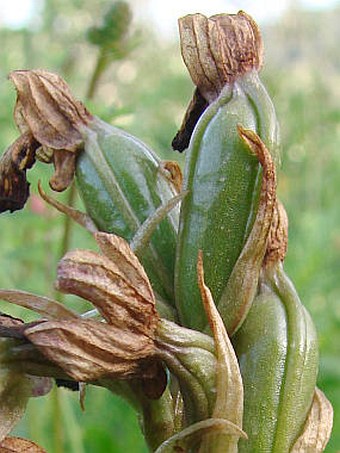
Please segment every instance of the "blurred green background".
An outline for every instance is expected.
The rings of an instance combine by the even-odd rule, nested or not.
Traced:
[[[340,86],[339,30],[340,7],[321,11],[307,11],[293,3],[279,19],[261,25],[266,49],[266,63],[262,76],[274,101],[281,125],[283,149],[282,168],[279,178],[279,194],[286,206],[290,221],[289,251],[286,261],[286,268],[316,324],[320,341],[321,358],[319,386],[332,402],[335,412],[333,435],[326,452],[340,451],[340,211],[339,207],[340,165]],[[184,160],[170,149],[171,140],[176,132],[193,88],[180,57],[178,42],[160,36],[150,23],[137,19],[133,23],[124,58],[113,61],[102,77],[96,91],[87,105],[92,112],[139,137],[165,158]],[[100,24],[111,3],[104,0],[46,0],[36,2],[36,10],[28,23],[15,28],[0,22],[0,146],[3,151],[18,134],[12,118],[15,95],[14,90],[6,78],[10,70],[26,68],[45,68],[63,75],[78,98],[85,99],[88,95],[89,86],[99,53],[98,47],[88,41],[88,29]],[[147,452],[139,427],[137,417],[125,403],[104,389],[88,388],[85,413],[80,411],[76,393],[60,389],[49,396],[30,401],[25,418],[16,430],[17,434],[30,438],[52,453],[71,452]],[[32,197],[23,211],[0,215],[1,248],[0,257],[0,287],[15,288],[52,296],[56,265],[61,252],[65,219],[43,203],[37,195],[37,182],[40,177],[45,188],[52,169],[40,164],[29,175]],[[91,238],[78,227],[73,227],[70,247],[94,247]],[[1,303],[1,310],[31,320],[33,314]],[[122,56],[117,49],[106,49],[112,61]],[[83,309],[82,303],[74,297],[67,301],[73,308]],[[131,11],[139,2],[130,0]],[[68,194],[59,197],[65,200]]]

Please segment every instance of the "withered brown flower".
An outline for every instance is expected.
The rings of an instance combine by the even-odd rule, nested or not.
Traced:
[[[75,99],[67,85],[62,78],[57,75],[44,70],[18,70],[11,73],[9,77],[15,86],[17,93],[17,99],[14,111],[14,119],[22,135],[6,150],[0,161],[0,213],[7,210],[14,211],[20,209],[24,206],[29,194],[29,184],[26,179],[26,170],[31,168],[37,158],[39,147],[48,152],[55,168],[55,172],[50,181],[51,188],[56,191],[63,191],[71,184],[74,175],[76,158],[83,146],[82,129],[93,120],[93,116],[89,113],[81,102]]]
[[[187,148],[194,128],[198,120],[209,104],[216,100],[226,85],[233,84],[236,79],[251,71],[259,71],[263,63],[263,44],[259,28],[254,20],[246,12],[241,11],[236,14],[219,14],[209,17],[199,14],[190,14],[179,19],[179,28],[182,57],[196,88],[192,99],[188,107],[180,129],[173,141],[172,145],[175,150],[182,151]]]
[[[159,363],[156,359],[154,336],[159,319],[155,306],[155,299],[148,279],[143,268],[125,240],[117,236],[105,233],[96,233],[95,238],[103,254],[92,251],[80,250],[68,252],[59,263],[57,278],[57,288],[63,292],[77,295],[86,299],[93,304],[102,316],[101,320],[88,319],[67,310],[57,302],[18,291],[0,291],[0,298],[31,308],[52,319],[26,325],[23,330],[23,335],[51,362],[56,364],[71,378],[77,381],[88,382],[104,378],[131,379],[151,379],[160,373]]]

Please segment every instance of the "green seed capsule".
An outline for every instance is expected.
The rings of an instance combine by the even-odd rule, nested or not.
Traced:
[[[78,187],[88,213],[101,231],[111,232],[131,241],[143,222],[151,216],[160,205],[165,204],[174,197],[177,193],[173,185],[166,176],[160,164],[160,160],[141,142],[132,136],[99,120],[95,119],[84,132],[84,151],[78,159],[76,175]],[[173,276],[179,212],[176,206],[159,224],[153,234],[149,245],[142,253],[141,259],[156,292],[164,299],[171,302],[173,298]]]
[[[313,398],[318,366],[318,348],[315,328],[309,315],[301,303],[292,285],[279,265],[276,271],[260,285],[260,290],[244,323],[233,338],[234,346],[239,359],[245,394],[245,399],[243,428],[248,436],[248,440],[241,440],[239,444],[239,453],[288,453],[293,445],[303,426]]]
[[[196,263],[198,250],[202,250],[206,258],[205,265],[206,282],[211,290],[217,306],[230,275],[252,227],[257,210],[261,178],[260,166],[256,157],[250,154],[246,145],[241,139],[237,129],[238,125],[258,133],[270,150],[277,150],[277,124],[272,104],[267,94],[261,84],[261,96],[258,101],[244,90],[243,85],[253,83],[260,84],[256,71],[251,78],[248,73],[249,80],[227,85],[217,101],[210,105],[200,119],[193,134],[188,152],[184,177],[184,189],[189,192],[182,204],[176,262],[175,279],[176,303],[183,323],[191,328],[204,329],[206,322],[197,285]],[[258,113],[267,108],[267,115]]]

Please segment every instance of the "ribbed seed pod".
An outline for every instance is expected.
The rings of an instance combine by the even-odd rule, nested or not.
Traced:
[[[146,219],[153,214],[160,205],[165,204],[177,194],[175,187],[164,174],[159,158],[141,142],[132,136],[99,120],[95,119],[84,132],[84,149],[77,162],[76,176],[78,189],[86,207],[88,213],[101,231],[112,232],[130,241]],[[152,235],[151,242],[145,249],[140,257],[156,292],[163,298],[169,302],[173,301],[173,278],[179,211],[176,206],[160,223]]]
[[[239,359],[245,394],[245,400],[243,427],[248,436],[248,440],[240,440],[239,453],[288,453],[303,427],[313,398],[318,368],[318,346],[315,328],[309,314],[301,303],[291,283],[285,275],[280,263],[273,274],[264,276],[259,292],[245,321],[232,340]]]
[[[240,24],[248,23],[248,16],[241,14],[235,16],[219,15],[208,19],[201,15],[185,17],[180,25],[183,57],[191,75],[202,95],[210,104],[200,118],[193,132],[187,153],[183,187],[188,193],[181,206],[180,225],[176,258],[175,281],[176,304],[183,323],[191,328],[202,329],[207,325],[197,285],[196,261],[199,249],[204,252],[206,281],[218,306],[231,273],[252,228],[257,211],[261,184],[261,170],[259,162],[251,153],[239,134],[238,126],[257,133],[271,153],[274,161],[278,161],[278,125],[273,105],[258,76],[261,57],[257,56],[245,66],[240,63],[246,52],[230,52],[226,61],[223,47],[218,54],[218,42],[225,42],[217,39],[214,33],[220,37],[226,27],[230,37]],[[203,51],[208,52],[209,44],[213,49],[211,57],[216,65],[211,73],[208,86],[205,78],[206,60],[200,60]],[[257,36],[251,52],[262,52]],[[249,36],[254,36],[252,27],[247,26],[244,30],[250,29]],[[229,79],[226,75],[226,69],[230,68]],[[244,43],[245,38],[240,36],[240,42]],[[228,34],[222,38],[228,40]]]

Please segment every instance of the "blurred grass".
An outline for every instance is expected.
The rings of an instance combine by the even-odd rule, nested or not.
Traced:
[[[339,197],[340,171],[340,71],[338,43],[340,9],[322,13],[292,10],[279,21],[264,28],[267,63],[263,76],[275,103],[282,128],[283,158],[279,184],[279,194],[286,206],[290,221],[290,237],[286,268],[316,324],[319,336],[321,359],[319,385],[331,401],[335,411],[333,435],[326,452],[333,453],[340,450],[340,285],[339,280],[340,258],[340,220]],[[169,148],[192,91],[192,86],[180,58],[178,44],[159,42],[150,30],[142,29],[139,34],[140,46],[126,59],[112,65],[103,78],[95,99],[88,104],[91,111],[138,136],[165,158],[184,160]],[[2,150],[17,136],[12,118],[15,95],[5,76],[13,69],[42,67],[63,74],[79,98],[84,98],[96,58],[96,50],[85,41],[86,30],[98,22],[107,5],[107,1],[73,0],[45,0],[45,7],[28,27],[18,30],[0,28],[0,123],[1,127],[0,144]],[[47,397],[31,400],[25,418],[16,431],[42,445],[51,453],[55,453],[52,440],[53,412],[59,403],[63,440],[61,444],[64,452],[145,452],[146,448],[134,412],[121,400],[100,388],[88,388],[85,414],[80,411],[76,393],[58,389],[58,399]],[[17,288],[52,296],[56,265],[59,258],[64,219],[34,196],[22,212],[1,215],[0,287]],[[32,195],[37,193],[36,185],[39,177],[47,189],[51,169],[39,164],[39,169],[29,174]],[[75,226],[72,237],[72,247],[95,247],[88,233]],[[31,313],[1,303],[2,311],[32,319]],[[78,298],[69,298],[67,303],[80,310],[84,308]]]

